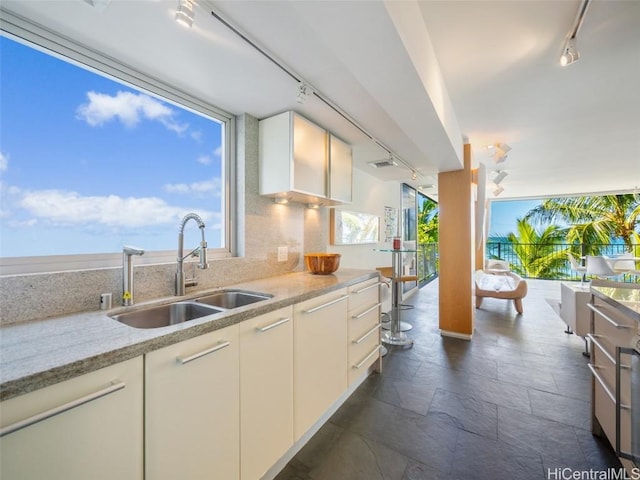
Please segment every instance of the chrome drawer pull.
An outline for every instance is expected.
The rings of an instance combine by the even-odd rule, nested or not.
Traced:
[[[257,327],[255,328],[256,332],[265,332],[276,327],[288,322],[291,318],[287,317],[279,320],[269,325],[262,327]]]
[[[597,371],[597,369],[602,367],[588,363],[587,363],[588,368],[589,368],[594,376],[603,388],[605,391],[607,395],[611,400],[611,401],[615,403],[615,396],[611,391],[606,384],[604,380]]]
[[[126,384],[122,381],[114,380],[110,386],[51,409],[34,415],[26,419],[16,422],[5,427],[0,430],[0,437],[7,435],[53,417],[59,414],[64,413],[77,407],[98,399],[105,396],[118,391],[124,389]]]
[[[352,343],[357,344],[359,344],[372,334],[378,330],[381,326],[381,324],[378,324],[361,337],[359,339],[352,341]]]
[[[636,355],[640,357],[640,353],[632,348],[616,346],[616,394],[614,399],[616,410],[615,409],[616,432],[615,445],[616,455],[619,457],[629,459],[636,463],[639,459],[632,453],[623,451],[621,445],[621,409],[631,410],[631,405],[625,405],[621,403],[621,357],[623,353],[632,356]]]
[[[361,362],[356,365],[355,364],[352,368],[356,369],[360,369],[371,357],[378,353],[381,347],[380,345],[379,345],[375,347],[373,351],[366,356]]]
[[[600,338],[602,336],[595,336],[590,333],[588,335],[587,333],[587,338],[601,350],[602,352],[610,361],[612,363],[615,365],[615,358],[611,355],[606,350],[603,346],[596,338]]]
[[[377,304],[368,309],[364,312],[358,315],[355,315],[351,317],[354,319],[359,319],[366,315],[372,311],[378,308],[382,305],[381,303],[377,303]]]
[[[363,288],[359,290],[352,292],[355,294],[360,294],[368,290],[374,288],[384,284],[381,282],[379,282],[374,284]]]
[[[345,300],[348,299],[348,295],[344,295],[344,296],[334,300],[322,305],[303,311],[303,313],[308,314],[313,313],[317,311]]]
[[[195,354],[188,357],[177,357],[176,361],[182,364],[185,364],[202,357],[227,347],[231,345],[229,341],[220,341],[219,343],[212,347],[208,349]]]
[[[616,328],[631,328],[631,326],[627,325],[623,325],[618,323],[614,320],[608,316],[600,309],[598,307],[588,303],[587,306],[589,308],[600,315],[603,318]]]

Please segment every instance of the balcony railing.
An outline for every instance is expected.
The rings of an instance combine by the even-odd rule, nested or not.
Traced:
[[[527,278],[534,278],[560,280],[580,280],[581,274],[572,270],[568,257],[568,252],[578,259],[587,255],[615,256],[630,251],[626,244],[529,244],[501,242],[486,242],[486,259],[498,259],[507,261],[513,271]],[[625,274],[620,280],[638,282],[638,276]],[[640,245],[634,245],[631,250],[634,257],[640,257]]]
[[[486,247],[486,258],[504,260],[508,262],[512,270],[524,277],[554,280],[581,280],[581,275],[571,269],[567,254],[571,253],[578,259],[587,255],[595,255],[612,256],[630,252],[625,244],[591,244],[587,245],[573,244],[516,244],[505,242],[487,242]],[[424,285],[438,276],[439,266],[438,243],[424,243],[418,245],[417,259],[419,284]],[[636,275],[624,274],[618,279],[623,281],[640,282],[640,277]],[[634,257],[640,257],[640,245],[634,245],[631,250]]]

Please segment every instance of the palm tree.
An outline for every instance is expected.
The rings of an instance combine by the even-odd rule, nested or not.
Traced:
[[[513,271],[525,277],[536,278],[562,278],[566,277],[567,248],[558,248],[558,245],[564,244],[567,230],[556,225],[549,225],[542,231],[537,231],[526,218],[517,219],[517,233],[512,232],[499,241],[508,244],[511,251],[517,259],[519,263],[509,265]]]
[[[529,212],[524,218],[543,224],[555,223],[559,221],[569,225],[567,232],[567,242],[576,245],[583,245],[586,249],[579,254],[599,254],[603,244],[609,244],[612,240],[621,239],[629,250],[640,243],[640,194],[624,194],[620,195],[609,195],[593,197],[572,197],[547,199],[540,205]]]
[[[428,200],[423,202],[422,207],[418,215],[418,241],[420,244],[429,243],[438,243],[438,228],[439,224],[438,209],[438,204],[430,200]]]

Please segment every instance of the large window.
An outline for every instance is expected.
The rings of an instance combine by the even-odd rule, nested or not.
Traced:
[[[5,36],[0,36],[1,63],[0,68],[0,129],[1,257],[48,256],[121,252],[123,245],[136,245],[149,252],[175,251],[178,226],[185,213],[195,212],[204,218],[209,249],[229,253],[228,210],[228,153],[226,149],[228,120],[205,108],[186,107],[172,98],[162,97],[64,59]],[[200,233],[196,227],[185,229],[185,244],[197,245]]]

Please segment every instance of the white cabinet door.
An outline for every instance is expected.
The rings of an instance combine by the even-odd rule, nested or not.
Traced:
[[[145,406],[146,480],[205,479],[239,479],[239,325],[233,325],[147,354],[145,360]]]
[[[352,147],[333,135],[329,136],[329,188],[328,197],[336,202],[345,203],[352,203]]]
[[[0,477],[4,480],[84,480],[143,479],[143,365],[141,356],[52,386],[5,401],[0,406],[0,416],[3,435],[0,439]],[[14,430],[19,424],[28,426]]]
[[[293,444],[293,307],[287,307],[240,323],[240,383],[241,398],[240,402],[241,422],[241,479],[246,480],[256,480],[262,477]]]
[[[293,114],[293,176],[294,182],[292,190],[325,198],[327,194],[327,131],[319,127],[300,116]]]
[[[348,372],[349,386],[365,375],[369,367],[380,359],[380,324],[379,279],[375,278],[349,287],[349,303],[348,338],[349,342],[348,351]],[[378,371],[381,365],[377,364]]]
[[[347,388],[347,289],[343,289],[294,305],[294,418],[295,440],[299,439],[327,410]]]

